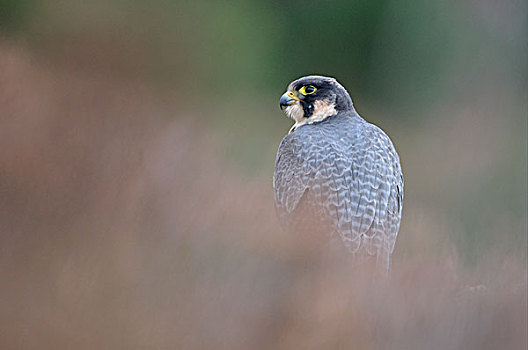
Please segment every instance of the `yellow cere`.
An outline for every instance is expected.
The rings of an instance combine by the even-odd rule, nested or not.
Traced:
[[[304,95],[309,95],[315,93],[315,92],[317,89],[312,85],[307,85],[309,86],[304,86],[299,89],[299,92]]]

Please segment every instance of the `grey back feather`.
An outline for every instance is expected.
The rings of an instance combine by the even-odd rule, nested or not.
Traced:
[[[282,224],[288,231],[295,231],[296,227],[304,227],[300,221],[308,219],[307,215],[321,215],[320,221],[325,223],[323,235],[328,236],[336,235],[352,254],[365,254],[376,257],[377,265],[383,270],[388,271],[401,219],[403,196],[403,177],[398,155],[388,136],[378,127],[367,122],[354,112],[338,114],[319,123],[301,126],[282,140],[277,155],[273,180],[277,213]],[[300,213],[295,211],[300,207],[300,200],[309,202],[310,210]]]

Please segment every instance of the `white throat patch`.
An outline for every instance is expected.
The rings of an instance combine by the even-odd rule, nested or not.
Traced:
[[[289,106],[284,110],[286,114],[289,118],[294,119],[297,123],[304,119],[304,112],[302,107],[299,102],[295,102],[295,103]]]
[[[289,131],[289,135],[297,128],[305,124],[312,124],[316,122],[319,122],[329,117],[338,114],[334,103],[327,100],[320,101],[315,101],[314,106],[314,111],[312,115],[308,118],[304,118],[304,111],[299,101],[285,109],[286,115],[291,118],[295,120],[296,122]]]

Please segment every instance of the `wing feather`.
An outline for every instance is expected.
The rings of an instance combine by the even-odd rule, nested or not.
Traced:
[[[401,217],[403,194],[403,178],[398,156],[388,136],[375,125],[364,122],[346,133],[331,124],[315,126],[304,126],[284,138],[280,145],[275,166],[274,183],[276,207],[281,221],[290,221],[288,226],[297,224],[291,220],[302,220],[302,215],[292,215],[303,197],[303,202],[307,201],[315,209],[306,213],[326,216],[329,220],[327,230],[338,234],[349,250],[355,253],[364,247],[368,255],[377,255],[381,265],[388,270]]]

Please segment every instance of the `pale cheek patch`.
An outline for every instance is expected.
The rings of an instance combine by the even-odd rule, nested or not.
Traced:
[[[296,123],[292,127],[289,132],[290,133],[300,126],[306,124],[312,124],[316,122],[319,122],[329,117],[337,114],[337,110],[335,108],[335,103],[331,102],[328,100],[324,100],[320,101],[314,101],[314,112],[310,118],[304,118],[304,113],[301,107],[299,106],[301,117],[300,119],[295,118],[290,116],[291,118],[296,120]],[[292,105],[285,110],[288,111],[288,108],[293,107]]]
[[[321,121],[329,117],[337,114],[337,112],[335,108],[335,103],[331,102],[328,100],[323,100],[321,101],[315,101],[314,106],[314,110],[313,115],[309,118],[309,122],[310,124],[314,122]]]

